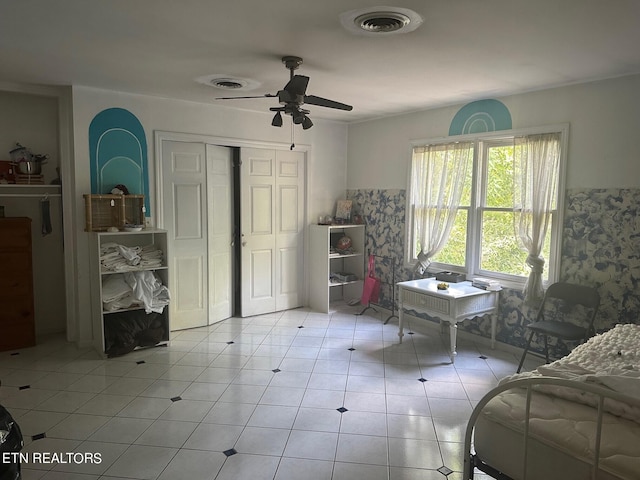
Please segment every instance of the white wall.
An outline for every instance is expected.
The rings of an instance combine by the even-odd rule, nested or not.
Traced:
[[[570,123],[566,188],[627,188],[640,186],[640,148],[637,139],[640,122],[640,75],[498,98],[511,112],[513,129],[563,123]],[[405,189],[406,185],[411,140],[447,137],[451,121],[462,105],[448,107],[349,125],[347,188]]]
[[[282,128],[271,127],[272,114],[265,103],[265,113],[250,112],[232,108],[102,90],[85,87],[73,87],[74,163],[75,185],[75,214],[78,221],[76,225],[78,269],[78,290],[79,306],[78,339],[82,344],[91,340],[90,311],[88,236],[84,231],[84,207],[82,194],[90,192],[90,176],[88,130],[91,120],[102,110],[115,107],[127,109],[136,116],[143,126],[147,138],[148,156],[150,175],[150,194],[152,217],[155,213],[154,194],[156,155],[154,147],[154,131],[165,131],[289,145],[291,141],[291,129],[286,121]],[[308,221],[313,222],[319,214],[332,213],[337,198],[343,198],[346,188],[346,166],[347,126],[343,123],[324,121],[314,118],[314,127],[305,131],[297,126],[295,130],[295,144],[310,146],[308,162]]]

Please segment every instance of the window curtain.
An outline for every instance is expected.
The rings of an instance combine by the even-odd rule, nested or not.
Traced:
[[[460,203],[466,178],[473,159],[473,142],[456,142],[448,144],[414,147],[413,151],[410,200],[413,210],[413,216],[416,247],[421,247],[418,256],[420,273],[424,272],[431,260],[445,245],[451,232]]]
[[[542,282],[545,260],[541,255],[542,248],[556,203],[560,155],[560,133],[550,133],[515,138],[514,163],[514,179],[515,221],[516,233],[527,252],[526,263],[531,269],[523,291],[526,303],[535,304],[542,300],[544,293]]]

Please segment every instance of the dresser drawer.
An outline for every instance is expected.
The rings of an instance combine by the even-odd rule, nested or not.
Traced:
[[[33,323],[17,322],[5,323],[0,321],[0,327],[3,333],[0,337],[0,351],[10,350],[28,347],[35,345],[35,329]]]
[[[6,324],[14,322],[23,322],[21,321],[33,322],[34,316],[34,308],[32,298],[29,293],[26,295],[16,295],[11,297],[5,296],[0,296],[0,300],[2,303],[2,307],[0,310],[0,330],[3,329]]]
[[[0,251],[0,269],[2,272],[0,275],[0,296],[8,295],[25,294],[32,290],[32,271],[31,254],[28,252],[16,252],[8,253]]]
[[[449,299],[431,295],[428,293],[417,292],[405,289],[401,289],[402,295],[402,300],[404,308],[416,307],[420,309],[425,310],[434,315],[440,314],[449,315],[451,311],[451,303]]]
[[[31,219],[24,217],[0,218],[0,351],[22,348],[35,345],[35,317],[33,291]]]
[[[31,219],[20,217],[11,217],[7,218],[0,218],[0,249],[11,249],[22,248],[31,249]]]

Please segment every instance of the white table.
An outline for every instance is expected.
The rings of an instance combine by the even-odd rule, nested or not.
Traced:
[[[496,317],[498,302],[498,292],[485,290],[473,287],[469,281],[454,283],[449,283],[449,288],[445,290],[437,290],[437,283],[443,283],[432,278],[398,282],[399,296],[399,331],[398,335],[401,343],[403,335],[403,319],[404,309],[409,309],[432,316],[449,323],[450,337],[450,354],[451,362],[454,363],[456,352],[457,323],[464,320],[469,319],[491,313],[491,347],[495,347]]]

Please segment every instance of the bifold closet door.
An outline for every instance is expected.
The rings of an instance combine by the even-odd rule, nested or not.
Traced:
[[[240,196],[241,200],[241,301],[242,317],[294,308],[302,305],[304,284],[304,206],[305,202],[304,185],[304,152],[253,148],[241,148]]]
[[[233,246],[234,242],[233,215],[234,211],[233,194],[233,161],[231,148],[206,144],[208,233],[208,287],[209,325],[231,317],[233,313]]]
[[[231,149],[193,142],[162,141],[162,180],[163,226],[169,233],[169,247],[171,254],[170,272],[171,300],[171,330],[178,330],[207,325],[231,316],[232,262],[232,178]]]

